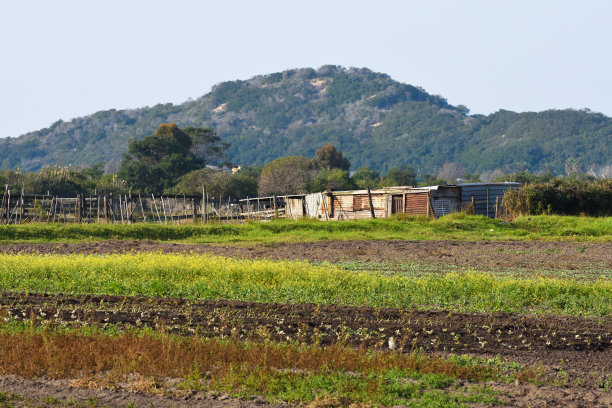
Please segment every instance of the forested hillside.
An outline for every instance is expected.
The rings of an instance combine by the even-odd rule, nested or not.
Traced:
[[[50,164],[90,165],[101,161],[118,163],[127,149],[128,141],[141,138],[154,132],[161,123],[176,122],[179,126],[213,127],[228,147],[226,160],[235,164],[262,165],[281,156],[298,155],[312,157],[317,149],[328,143],[334,144],[351,161],[353,170],[365,165],[384,172],[393,166],[406,165],[418,169],[421,174],[432,172],[446,162],[459,162],[470,172],[498,169],[508,172],[526,169],[533,171],[549,170],[561,174],[568,162],[586,169],[591,166],[603,166],[612,162],[612,118],[585,110],[553,110],[535,113],[518,113],[502,110],[490,115],[471,115],[465,106],[450,106],[443,97],[431,95],[421,88],[397,82],[386,75],[365,69],[347,69],[335,66],[325,66],[316,70],[307,68],[257,76],[245,81],[231,81],[218,84],[206,95],[179,105],[163,104],[140,109],[103,111],[66,122],[59,121],[47,128],[15,138],[0,139],[0,167],[5,168],[21,167],[25,170],[35,170]]]

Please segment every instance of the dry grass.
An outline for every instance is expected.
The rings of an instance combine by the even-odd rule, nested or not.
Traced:
[[[3,350],[0,354],[0,374],[18,374],[26,377],[77,378],[112,372],[118,377],[137,372],[144,377],[162,378],[169,377],[185,378],[194,375],[194,369],[212,378],[221,376],[233,367],[259,371],[263,374],[270,371],[279,372],[283,371],[316,373],[339,372],[378,372],[395,369],[437,374],[469,380],[479,380],[489,375],[483,368],[464,366],[434,357],[401,354],[396,352],[372,353],[339,345],[323,348],[293,344],[263,343],[250,343],[232,340],[182,338],[163,335],[126,333],[116,336],[101,333],[87,334],[76,332],[35,331],[31,332],[0,333],[0,341]]]

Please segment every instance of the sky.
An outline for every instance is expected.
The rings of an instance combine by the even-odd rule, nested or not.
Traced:
[[[309,66],[315,68],[328,64],[367,68],[390,75],[395,80],[424,88],[429,93],[441,95],[454,105],[464,104],[474,113],[487,114],[503,109],[518,111],[539,111],[548,109],[585,108],[612,116],[612,1],[600,0],[567,1],[563,0],[462,1],[360,0],[259,1],[53,0],[0,0],[0,56],[0,137],[15,136],[47,127],[59,119],[66,121],[101,110],[135,108],[170,102],[176,104],[207,94],[216,83]]]

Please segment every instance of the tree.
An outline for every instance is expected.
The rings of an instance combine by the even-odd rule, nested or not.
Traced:
[[[259,187],[258,191],[260,196],[279,195],[307,193],[308,184],[312,178],[313,171],[311,162],[303,156],[290,156],[277,159],[265,165],[261,173],[259,180]]]
[[[600,177],[604,179],[612,179],[612,165],[608,164],[608,165],[601,167],[599,170]]]
[[[322,170],[310,183],[308,188],[310,192],[319,192],[327,190],[349,190],[354,189],[357,187],[351,178],[348,171],[337,168],[330,170]]]
[[[417,184],[416,175],[416,171],[412,168],[408,166],[401,166],[399,167],[392,167],[388,172],[383,181],[383,186],[412,186]]]
[[[195,156],[203,159],[207,162],[214,158],[219,158],[223,156],[223,152],[229,147],[229,144],[221,141],[213,128],[206,128],[186,127],[183,131],[190,136],[192,143],[191,151]]]
[[[76,170],[70,166],[49,166],[42,169],[38,172],[27,173],[23,174],[21,179],[22,187],[26,193],[44,193],[48,192],[57,195],[67,197],[76,195],[84,192],[86,188],[85,183],[85,177]]]
[[[223,148],[213,131],[206,129],[189,128],[191,134],[181,129],[175,123],[161,124],[153,134],[140,140],[130,142],[118,175],[123,179],[137,192],[152,193],[160,193],[174,186],[181,176],[189,172],[203,167],[209,157],[202,154],[207,153],[218,154]],[[200,156],[195,155],[200,152]]]
[[[375,170],[371,170],[369,167],[365,166],[358,169],[353,173],[352,178],[357,187],[362,189],[373,188],[379,187],[381,182],[379,172]]]
[[[344,157],[342,153],[335,148],[332,144],[327,144],[320,149],[316,151],[317,158],[316,160],[319,166],[323,169],[330,170],[336,168],[344,170],[348,170],[350,167],[350,162]]]
[[[496,182],[517,182],[522,184],[535,183],[543,183],[548,182],[554,179],[554,178],[551,172],[544,173],[540,175],[530,173],[527,169],[513,174],[504,175],[495,179]]]
[[[106,163],[104,162],[98,162],[90,167],[86,167],[81,169],[80,173],[85,179],[93,181],[99,180],[104,174],[104,170]]]
[[[578,160],[574,158],[568,158],[565,163],[564,170],[565,168],[565,174],[569,176],[575,173],[582,173],[581,166]]]
[[[258,165],[254,165],[250,166],[242,167],[240,171],[239,170],[239,174],[252,177],[253,178],[257,180],[260,177],[263,167],[262,167]]]
[[[248,196],[252,197],[257,195],[257,179],[249,175],[240,173],[232,174],[206,169],[199,169],[186,174],[181,177],[177,185],[168,192],[172,194],[184,194],[195,195],[202,194],[202,186],[206,186],[208,196],[217,198],[222,197],[243,198]]]
[[[500,169],[497,169],[493,170],[485,171],[480,175],[480,179],[484,182],[488,182],[487,183],[496,181],[499,178],[503,177],[506,174]]]
[[[423,182],[419,184],[423,186],[428,186],[445,185],[447,184],[446,180],[437,178],[436,176],[429,174],[424,174],[423,178]]]
[[[450,184],[456,183],[457,179],[461,178],[465,171],[464,167],[460,163],[452,162],[445,162],[442,167],[437,173],[437,177],[444,180]]]
[[[457,111],[465,115],[468,115],[470,111],[470,109],[464,105],[462,104],[460,104],[455,107],[455,108]]]

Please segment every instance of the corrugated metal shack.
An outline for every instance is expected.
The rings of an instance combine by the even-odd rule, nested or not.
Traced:
[[[471,184],[418,187],[408,186],[398,186],[369,190],[329,191],[307,194],[252,198],[241,200],[247,203],[248,217],[257,216],[266,218],[274,216],[293,218],[309,217],[326,220],[346,220],[376,218],[384,218],[400,213],[438,217],[472,206],[476,214],[494,217],[499,215],[501,202],[507,189],[518,189],[520,183],[469,183]]]
[[[500,211],[500,207],[504,194],[510,189],[519,189],[520,183],[515,182],[506,182],[502,183],[477,183],[461,184],[461,201],[464,206],[473,206],[475,214],[484,215],[488,217],[497,217]]]
[[[330,191],[305,195],[302,206],[304,213],[299,212],[300,205],[298,196],[288,197],[287,206],[292,208],[291,216],[287,210],[287,215],[296,218],[305,215],[315,218],[329,220],[358,219],[372,218],[372,213],[377,218],[385,218],[397,213],[404,213],[413,215],[440,216],[456,211],[460,205],[461,192],[459,186],[437,186],[425,187],[398,186],[371,190]]]

